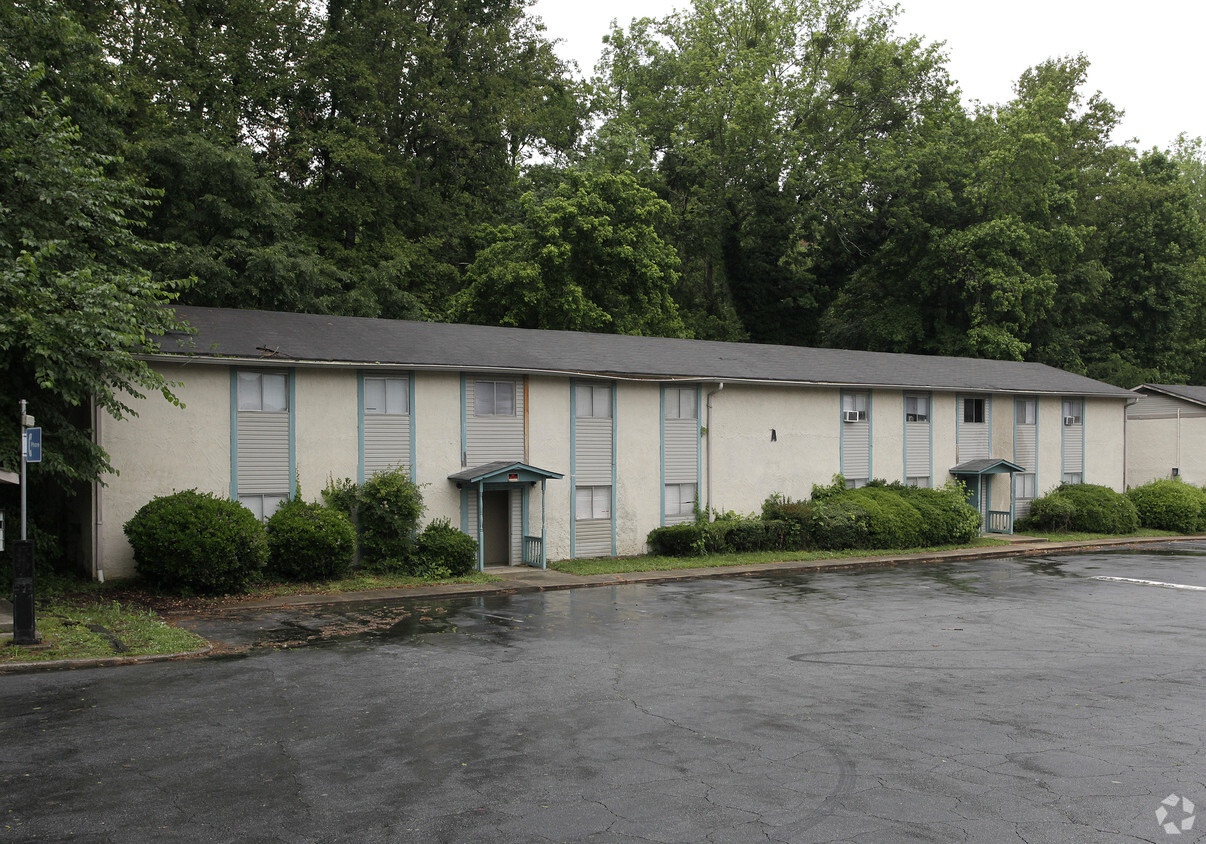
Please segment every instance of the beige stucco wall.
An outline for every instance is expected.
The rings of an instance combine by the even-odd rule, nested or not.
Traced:
[[[774,492],[796,499],[808,498],[813,483],[828,484],[840,467],[840,394],[839,390],[729,384],[713,398],[712,421],[703,445],[706,452],[710,445],[714,467],[711,480],[712,509],[723,512],[730,510],[745,514],[759,512],[763,501]],[[701,496],[706,498],[707,480],[705,459],[705,476],[701,481]],[[775,432],[775,441],[771,441],[772,428]]]
[[[570,523],[573,513],[573,490],[571,484],[570,441],[571,426],[570,379],[561,377],[531,376],[528,380],[529,407],[527,461],[529,465],[563,474],[563,479],[551,479],[546,482],[546,556],[550,559],[564,559],[571,556],[570,539]],[[541,512],[540,488],[538,484],[529,491],[529,529],[533,535],[539,535]]]
[[[874,390],[872,398],[872,431],[873,437],[872,460],[872,477],[890,480],[904,480],[904,392],[900,390]]]
[[[1037,399],[1037,452],[1036,475],[1036,494],[1039,498],[1057,487],[1062,481],[1062,397],[1045,395]]]
[[[1084,403],[1085,466],[1084,479],[1086,483],[1108,486],[1120,492],[1125,491],[1125,402],[1117,400],[1100,398],[1088,398]]]
[[[962,410],[957,404],[956,394],[947,392],[934,392],[932,396],[932,435],[933,487],[941,486],[951,480],[949,469],[957,465],[956,428],[958,414]]]
[[[426,507],[424,522],[446,517],[458,529],[462,527],[460,493],[447,477],[462,469],[460,374],[456,373],[436,372],[416,372],[414,376],[415,394],[412,416],[412,434],[415,438],[416,450],[414,480],[420,485]]]
[[[299,368],[294,370],[295,403],[294,414],[294,438],[296,467],[303,500],[318,501],[329,479],[356,478],[358,466],[358,380],[355,370]]]
[[[649,531],[660,524],[661,512],[660,423],[661,408],[659,384],[620,382],[616,386],[617,393],[615,422],[617,479],[615,509],[617,554],[622,555],[640,554],[646,550],[645,539]]]
[[[226,366],[153,364],[153,368],[169,380],[181,383],[172,389],[186,407],[174,406],[157,393],[130,403],[139,416],[120,421],[102,416],[100,440],[118,474],[105,477],[106,486],[100,490],[100,557],[105,578],[131,577],[135,572],[132,552],[122,529],[135,512],[154,497],[192,488],[222,496],[230,495],[230,375]]]

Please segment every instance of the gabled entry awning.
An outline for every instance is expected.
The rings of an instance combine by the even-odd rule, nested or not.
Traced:
[[[1011,482],[1008,510],[992,510],[989,498],[992,484],[984,483],[985,475],[1024,473],[1028,471],[1017,464],[1002,458],[983,458],[964,462],[950,469],[950,474],[967,485],[971,494],[970,504],[984,516],[986,530],[991,533],[1013,533],[1014,501]]]
[[[478,570],[484,570],[485,560],[483,513],[484,507],[483,497],[486,491],[513,488],[521,488],[520,497],[523,523],[521,541],[522,563],[543,569],[547,567],[545,488],[547,480],[564,478],[563,474],[540,468],[516,461],[496,461],[488,464],[462,470],[447,477],[460,488],[465,489],[476,498],[476,524],[471,526],[475,530],[478,547]],[[528,512],[528,487],[534,486],[538,481],[541,489],[541,524],[539,537],[527,536]]]
[[[1023,473],[1027,470],[1016,464],[1002,458],[984,458],[965,462],[949,470],[951,475],[978,475],[1008,473]]]
[[[532,483],[543,480],[564,478],[563,474],[513,461],[495,461],[481,466],[470,468],[448,476],[449,479],[459,484],[467,484],[471,485],[501,483]]]

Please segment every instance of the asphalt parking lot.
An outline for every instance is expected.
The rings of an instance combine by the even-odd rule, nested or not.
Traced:
[[[1195,841],[1197,804],[1206,805],[1206,682],[1206,544],[1184,544],[1168,549],[989,560],[887,569],[606,587],[435,602],[272,611],[228,634],[275,645],[230,658],[0,677],[2,840],[146,841],[661,842],[837,841],[1036,842]]]

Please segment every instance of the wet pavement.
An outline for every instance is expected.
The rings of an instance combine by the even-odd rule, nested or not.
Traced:
[[[677,841],[1193,841],[1196,829],[1170,840],[1155,812],[1172,793],[1206,807],[1205,592],[1171,587],[1206,586],[1206,542],[1142,552],[1109,551],[830,573],[769,575],[393,603],[261,608],[243,624],[199,619],[236,646],[270,645],[224,659],[0,677],[0,790],[5,840],[370,842]],[[1164,823],[1184,824],[1186,803],[1165,808]],[[1161,585],[1095,579],[1124,576]]]

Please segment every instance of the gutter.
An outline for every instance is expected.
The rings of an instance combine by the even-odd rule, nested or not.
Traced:
[[[480,365],[338,360],[309,360],[300,358],[231,356],[227,357],[212,357],[165,355],[134,355],[137,360],[185,365],[232,365],[268,368],[276,366],[303,366],[317,368],[347,368],[425,371],[498,373],[600,378],[639,383],[680,384],[696,384],[719,383],[716,376],[688,376],[618,373],[601,370],[579,370],[548,368],[485,366]],[[1009,395],[1041,395],[1054,396],[1079,395],[1088,397],[1136,401],[1120,387],[1117,394],[1087,392],[1082,389],[1046,390],[1004,388],[992,385],[956,385],[855,382],[830,382],[790,379],[726,377],[725,382],[756,385],[865,389],[907,390],[947,392],[969,391]]]

